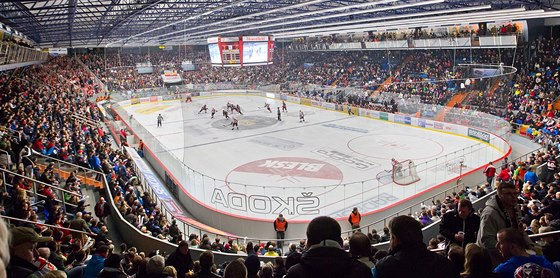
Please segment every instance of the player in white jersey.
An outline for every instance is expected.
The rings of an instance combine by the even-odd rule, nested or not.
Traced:
[[[232,117],[232,121],[231,126],[232,124],[232,129],[233,131],[236,127],[238,131],[239,129],[238,122],[237,117],[236,119],[233,115]]]

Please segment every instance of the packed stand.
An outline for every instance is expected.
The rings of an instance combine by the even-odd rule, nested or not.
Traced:
[[[356,34],[346,35],[342,34],[318,37],[311,37],[295,38],[293,42],[288,47],[294,50],[316,50],[327,49],[334,44],[341,43],[351,43],[372,42],[406,40],[412,43],[412,40],[441,38],[445,39],[461,37],[466,38],[478,36],[491,36],[515,34],[520,34],[520,29],[514,24],[511,23],[498,26],[495,25],[485,30],[483,28],[473,29],[465,28],[461,27],[460,29],[454,28],[442,28],[432,29],[420,28],[409,31],[387,32],[365,32],[361,34]]]
[[[96,258],[106,257],[112,248],[105,222],[110,213],[108,203],[101,197],[91,212],[85,203],[86,198],[81,192],[82,178],[73,170],[65,179],[53,163],[47,163],[37,154],[73,163],[108,174],[110,187],[118,188],[119,184],[133,184],[129,165],[125,165],[126,158],[119,151],[111,149],[109,140],[99,127],[89,126],[78,119],[83,118],[98,122],[98,115],[92,103],[86,99],[96,91],[88,75],[69,58],[55,58],[45,65],[31,67],[26,70],[1,74],[0,79],[5,85],[1,90],[2,105],[0,120],[3,124],[0,157],[2,170],[0,212],[4,215],[22,220],[10,223],[17,227],[12,229],[12,260],[8,269],[8,277],[26,277],[31,274],[41,277],[52,270],[70,271],[80,266],[80,273],[87,273],[89,265],[102,266]],[[154,230],[153,236],[157,236],[156,230],[149,225],[152,220],[147,217],[140,228]],[[93,255],[88,264],[84,264],[90,250]],[[30,256],[29,250],[38,251],[39,257]],[[69,232],[65,227],[83,232]],[[150,204],[151,209],[158,210]],[[48,227],[42,223],[52,225]]]
[[[516,61],[516,66],[519,68],[518,73],[513,81],[513,87],[509,98],[507,114],[503,117],[511,122],[514,130],[519,129],[521,125],[527,125],[526,134],[536,142],[546,146],[551,145],[558,145],[558,129],[560,125],[558,121],[558,112],[554,107],[554,102],[558,95],[558,76],[560,69],[560,40],[555,38],[546,38],[542,37],[533,41],[521,50]]]

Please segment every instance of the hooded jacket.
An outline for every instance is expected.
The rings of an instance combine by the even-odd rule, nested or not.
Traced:
[[[349,254],[340,248],[338,242],[330,240],[326,240],[321,243],[312,246],[306,251],[302,255],[300,262],[289,269],[286,278],[343,278],[347,277],[358,278],[371,278],[372,274],[370,269],[362,263],[355,259],[351,258]]]
[[[442,256],[427,250],[427,246],[420,241],[415,243],[404,243],[391,251],[389,255],[378,262],[375,269],[375,278],[398,278],[405,277],[428,278],[459,278],[459,273],[451,261]]]
[[[499,230],[509,227],[507,218],[503,211],[500,208],[497,200],[498,196],[496,195],[488,200],[485,205],[485,207],[481,215],[480,229],[479,230],[476,243],[488,250],[493,258],[494,262],[502,260],[499,252],[496,248],[497,238],[497,234]],[[524,232],[525,240],[529,246],[534,244],[529,238],[526,233]],[[520,215],[519,211],[516,215]]]

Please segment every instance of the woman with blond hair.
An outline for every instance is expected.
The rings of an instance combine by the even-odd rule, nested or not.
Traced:
[[[488,251],[484,248],[474,243],[468,243],[465,249],[465,262],[464,267],[465,271],[461,274],[461,278],[498,278],[501,277],[497,274],[493,273],[492,264],[492,260]]]

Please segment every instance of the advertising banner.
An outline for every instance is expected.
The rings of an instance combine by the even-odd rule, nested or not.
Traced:
[[[469,128],[468,131],[468,136],[473,138],[481,140],[488,143],[490,142],[490,134],[476,129]]]

